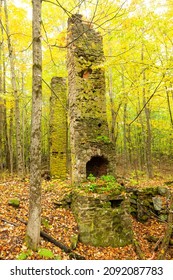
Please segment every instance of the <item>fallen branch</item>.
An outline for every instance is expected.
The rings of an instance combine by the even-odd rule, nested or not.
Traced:
[[[135,250],[140,260],[145,260],[145,256],[141,249],[139,241],[133,236],[133,241],[132,241],[135,248]]]
[[[18,225],[14,223],[3,218],[0,218],[0,220],[8,224],[10,224],[14,226],[18,226]]]
[[[156,243],[154,248],[154,252],[156,252],[158,250],[159,246],[163,240],[163,236],[162,236],[159,238],[158,239]]]
[[[160,245],[161,241],[162,243],[163,237],[163,236],[159,238],[158,237],[149,235],[150,236],[146,236],[145,238],[148,242],[152,242],[158,244],[156,242],[160,241],[158,245]],[[173,243],[173,239],[172,237],[169,241],[169,245],[171,245],[172,247]],[[154,249],[157,250],[157,249],[158,248]],[[156,245],[155,246],[156,248]]]
[[[74,252],[68,247],[57,240],[55,239],[51,236],[45,232],[41,230],[40,232],[40,236],[47,240],[48,241],[52,243],[64,251],[64,252],[69,254],[71,258],[73,258],[79,260],[84,260],[86,259],[82,256],[78,254],[77,254]],[[16,219],[18,220],[26,225],[27,225],[27,222],[19,218]]]

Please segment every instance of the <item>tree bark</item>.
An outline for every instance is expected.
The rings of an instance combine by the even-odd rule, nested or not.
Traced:
[[[150,111],[147,105],[145,108],[146,124],[147,124],[146,137],[146,160],[147,168],[148,178],[153,178],[153,174],[152,157],[151,147],[152,139],[151,131],[150,118]],[[144,97],[144,103],[146,102],[145,95]]]
[[[3,143],[3,121],[4,123],[3,114],[3,109],[4,103],[2,98],[0,96],[0,121],[1,119],[0,124],[0,170],[3,171],[3,150],[4,152]],[[2,42],[0,42],[0,94],[2,94],[2,50],[1,45],[2,47]],[[1,1],[0,3],[0,13],[1,11]]]
[[[146,126],[146,141],[145,146],[146,162],[147,168],[148,178],[153,178],[153,174],[152,159],[152,153],[151,149],[152,137],[151,127],[150,120],[150,111],[148,103],[145,107]],[[143,78],[142,76],[143,82],[143,87],[142,92],[143,90],[143,103],[145,106],[146,102],[146,69],[143,69]],[[144,46],[142,43],[141,59],[142,63],[144,60]]]
[[[4,151],[4,147],[3,143],[4,139],[3,130],[4,117],[3,113],[4,109],[4,101],[0,96],[0,170],[3,171],[3,165],[4,157],[3,155]],[[3,36],[3,32],[2,25],[0,30],[1,32],[1,38],[2,38],[0,42],[0,94],[4,93],[3,92],[3,85],[2,87],[3,81],[3,73],[2,69],[3,67],[2,58],[2,54]],[[2,11],[2,0],[0,2],[0,15]]]
[[[16,80],[15,66],[14,63],[14,53],[13,48],[11,42],[9,27],[8,18],[7,2],[8,1],[4,0],[4,7],[6,23],[6,30],[8,46],[9,55],[11,72],[11,82],[14,96],[15,104],[15,117],[16,135],[16,139],[17,159],[17,172],[19,176],[23,176],[24,165],[22,155],[21,135],[20,130],[21,130],[20,125],[20,115],[19,98]]]
[[[27,246],[33,250],[37,250],[39,244],[40,238],[41,211],[41,124],[42,102],[42,60],[41,37],[41,0],[32,0],[33,10],[33,19],[32,23],[33,43],[33,66],[32,89],[32,107],[31,142],[31,151],[30,174],[30,187],[29,210],[29,216],[26,236]]]
[[[121,78],[122,82],[123,98],[124,103],[123,106],[123,175],[125,176],[128,170],[128,164],[127,147],[127,95],[128,95],[125,91],[125,87],[124,72],[124,68],[122,67],[121,66],[122,72]]]
[[[4,118],[3,128],[4,134],[4,148],[5,168],[7,168],[10,172],[10,158],[9,141],[8,131],[7,116],[6,101],[5,97],[6,93],[6,66],[5,59],[4,42],[4,31],[2,25],[1,26],[2,41],[1,44],[1,67],[2,71],[1,75],[2,83],[2,92],[4,96],[4,110],[3,114]],[[0,7],[2,10],[2,0],[0,2]]]
[[[168,108],[170,119],[171,125],[173,129],[173,118],[172,114],[171,105],[169,94],[169,92],[166,86],[166,94],[167,100]]]
[[[113,87],[112,82],[113,84],[112,70],[113,69],[109,68],[109,91],[110,105],[111,109],[110,107],[111,113],[111,121],[110,136],[111,140],[115,146],[116,143],[115,130],[116,116],[114,108],[113,93]],[[111,54],[111,49],[110,52]]]
[[[13,154],[13,114],[14,116],[13,112],[13,108],[10,109],[9,122],[9,135],[8,139],[9,153],[10,165],[9,163],[10,171],[11,175],[12,175],[14,170],[13,157],[14,159]]]
[[[139,149],[139,162],[140,170],[144,170],[143,169],[145,162],[145,157],[144,152],[145,154],[145,149],[144,145],[146,141],[145,139],[146,135],[145,134],[144,123],[143,119],[142,114],[140,114],[139,119],[141,127],[141,131],[139,135],[139,145],[138,143]],[[140,96],[138,94],[138,110],[140,113],[141,107]]]

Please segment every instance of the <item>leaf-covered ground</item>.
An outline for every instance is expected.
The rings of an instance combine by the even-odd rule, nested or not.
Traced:
[[[0,190],[1,194],[0,201],[0,259],[6,260],[19,259],[43,259],[47,258],[41,252],[45,251],[34,252],[27,250],[24,240],[25,236],[26,227],[19,219],[27,221],[28,217],[28,198],[29,182],[27,178],[23,182],[16,177],[10,178],[1,179],[0,184]],[[69,191],[69,182],[55,181],[42,181],[42,229],[50,235],[67,246],[71,247],[71,237],[79,231],[73,215],[70,209],[56,208],[54,203],[58,196],[58,195]],[[83,256],[88,260],[111,260],[115,259],[126,260],[132,260],[139,259],[132,245],[121,248],[105,248],[88,246],[78,242],[77,246],[74,252]],[[156,244],[147,241],[146,236],[153,235],[157,237],[163,236],[166,224],[153,219],[143,224],[133,219],[133,229],[144,253],[146,259],[153,258],[153,249]],[[53,253],[51,258],[62,259],[70,259],[70,256],[51,243],[41,238],[40,249],[47,249]],[[20,198],[20,208],[15,208],[8,204],[10,198]],[[164,181],[160,180],[158,181],[145,181],[142,185],[162,185]],[[173,250],[170,246],[166,258],[169,259],[173,259]]]

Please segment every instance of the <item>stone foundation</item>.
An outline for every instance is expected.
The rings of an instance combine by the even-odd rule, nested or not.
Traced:
[[[128,207],[129,207],[128,201],[121,195],[91,194],[87,194],[81,191],[74,191],[72,198],[72,203],[71,207],[77,221],[79,229],[79,239],[81,242],[95,246],[108,247],[106,246],[117,247],[121,247],[132,243],[132,234],[131,227],[129,221]]]
[[[165,187],[132,188],[125,188],[113,181],[98,183],[95,181],[88,181],[70,191],[58,199],[54,204],[58,207],[64,207],[71,208],[77,222],[79,229],[79,239],[81,242],[95,246],[108,247],[106,246],[119,247],[131,244],[133,235],[132,232],[130,219],[132,214],[139,222],[145,223],[148,219],[157,217],[161,221],[167,221],[168,213],[167,201],[169,197],[170,192],[169,188]],[[94,180],[94,177],[89,178]]]
[[[155,187],[137,188],[133,188],[131,189],[130,202],[131,207],[130,208],[130,213],[135,217],[141,222],[145,222],[150,218],[153,216],[158,218],[161,221],[166,221],[168,216],[168,206],[167,204],[169,199],[169,195],[170,193],[169,188],[163,186],[161,187]]]

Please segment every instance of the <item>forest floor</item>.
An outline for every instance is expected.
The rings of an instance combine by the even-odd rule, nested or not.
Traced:
[[[31,260],[48,258],[53,259],[59,259],[66,260],[70,259],[70,255],[61,250],[60,248],[49,242],[41,238],[40,249],[38,252],[33,252],[27,249],[24,241],[26,229],[26,226],[20,220],[28,221],[28,203],[29,181],[28,177],[22,181],[16,177],[1,177],[0,184],[0,193],[1,191],[0,203],[0,259],[4,260],[25,259]],[[42,230],[43,230],[60,242],[70,247],[71,243],[71,237],[79,231],[73,215],[70,209],[60,208],[56,208],[54,203],[60,193],[69,192],[69,182],[67,181],[54,180],[48,181],[43,180],[42,185]],[[107,248],[89,246],[78,242],[74,252],[81,255],[88,260],[132,260],[139,259],[132,244],[130,245],[119,248],[105,247]],[[133,226],[133,230],[140,244],[141,248],[145,255],[145,259],[154,259],[153,254],[155,243],[147,241],[146,236],[152,235],[159,238],[164,234],[166,223],[160,222],[156,219],[151,219],[144,223],[140,223],[132,217]],[[153,180],[142,180],[138,183],[138,187],[149,186],[160,186],[164,185],[165,179],[160,177]],[[8,204],[9,199],[16,197],[20,199],[20,205],[17,209]],[[170,246],[167,252],[166,259],[173,259],[173,247]],[[49,253],[47,257],[43,254],[44,249],[48,249]]]

